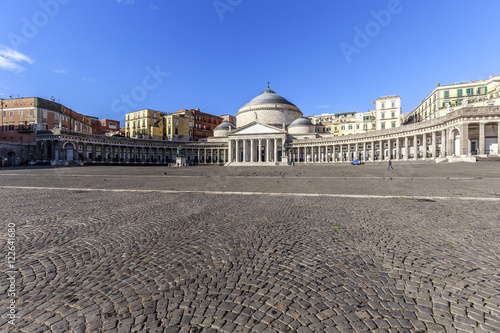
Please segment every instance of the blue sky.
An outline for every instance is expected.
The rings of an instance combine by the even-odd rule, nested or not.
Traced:
[[[11,96],[54,98],[79,113],[124,121],[124,113],[145,108],[170,112],[184,108],[199,108],[203,111],[219,115],[236,113],[239,108],[266,89],[269,80],[272,89],[298,106],[307,115],[370,110],[376,97],[396,94],[402,96],[403,112],[408,113],[440,83],[444,84],[483,79],[500,74],[500,21],[498,17],[500,4],[497,0],[471,1],[392,0],[388,1],[338,0],[293,1],[287,0],[133,0],[88,0],[42,0],[38,1],[3,1],[0,17],[0,99]]]

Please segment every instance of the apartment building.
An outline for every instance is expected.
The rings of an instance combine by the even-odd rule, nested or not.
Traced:
[[[500,75],[488,78],[490,79],[450,84],[441,86],[439,83],[436,88],[410,113],[402,119],[404,124],[416,123],[441,117],[454,110],[454,108],[467,105],[474,106],[489,106],[500,105]]]
[[[126,137],[133,138],[163,140],[165,135],[164,132],[164,117],[167,113],[149,109],[144,109],[125,114],[125,133]]]
[[[35,142],[35,137],[36,131],[43,130],[62,129],[85,134],[92,134],[92,119],[52,100],[48,100],[38,97],[31,97],[27,98],[0,99],[0,105],[1,109],[0,116],[0,122],[2,126],[0,130],[0,141],[4,141],[23,144]]]

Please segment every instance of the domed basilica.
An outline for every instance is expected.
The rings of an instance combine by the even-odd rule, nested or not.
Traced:
[[[316,137],[313,124],[307,119],[303,118],[303,114],[298,107],[272,90],[269,86],[266,90],[239,109],[236,115],[236,128],[231,124],[227,122],[222,123],[214,129],[214,137],[208,139],[208,142],[223,142],[228,144],[228,161],[226,165],[233,164],[262,164],[273,165],[290,163],[286,154],[287,142],[297,138],[307,139]]]

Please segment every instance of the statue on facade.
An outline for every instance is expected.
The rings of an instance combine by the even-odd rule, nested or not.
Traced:
[[[177,157],[184,157],[183,154],[183,150],[181,146],[179,146],[181,145],[177,146]]]
[[[282,156],[285,157],[287,156],[287,150],[288,146],[286,142],[283,143],[282,152]]]

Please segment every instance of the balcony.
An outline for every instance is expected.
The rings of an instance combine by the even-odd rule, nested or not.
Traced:
[[[24,125],[19,125],[17,129],[18,133],[31,133],[35,132],[35,128],[34,126]]]

